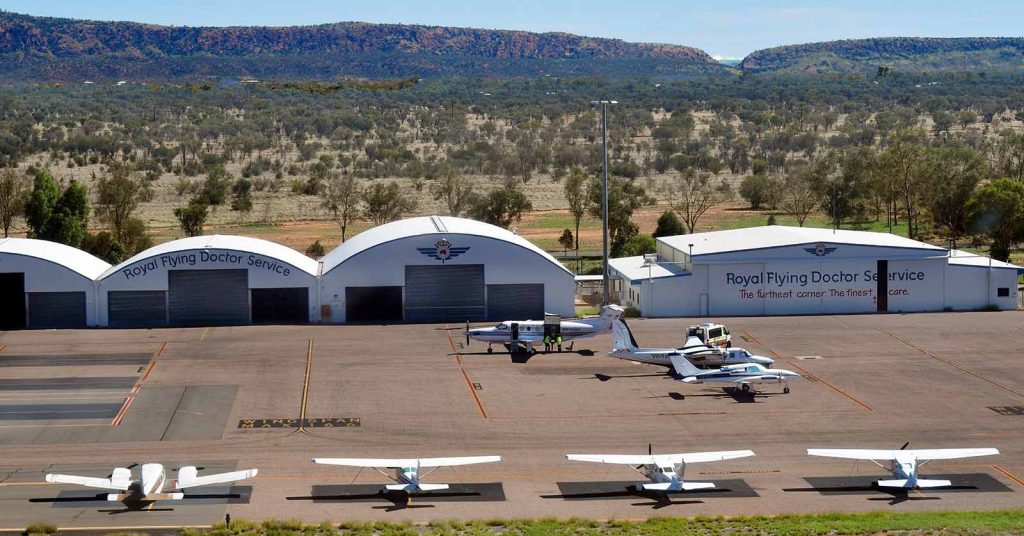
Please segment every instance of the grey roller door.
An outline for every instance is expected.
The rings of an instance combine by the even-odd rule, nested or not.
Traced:
[[[151,327],[168,325],[166,291],[109,291],[108,296],[108,325],[113,328]]]
[[[45,293],[28,293],[28,326],[38,328],[78,328],[86,326],[86,297],[85,292],[45,292]]]
[[[484,265],[441,265],[439,266],[406,266],[405,275],[405,320],[413,322],[440,322],[476,320],[482,320],[486,318],[485,302]]]
[[[246,324],[250,322],[248,278],[247,270],[170,270],[168,274],[168,307],[170,323],[174,325],[229,325]]]
[[[544,314],[544,284],[504,284],[504,285],[487,285],[487,303],[488,319],[497,321],[510,320],[543,320]]]

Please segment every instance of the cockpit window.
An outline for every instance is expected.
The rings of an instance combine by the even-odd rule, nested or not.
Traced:
[[[496,329],[501,330],[503,330],[508,329],[508,325],[504,323],[499,323],[496,327]]]

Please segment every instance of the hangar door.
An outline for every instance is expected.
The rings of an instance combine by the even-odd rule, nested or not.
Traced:
[[[128,328],[164,326],[168,324],[167,313],[167,293],[163,291],[111,291],[107,293],[108,305],[108,325],[113,328]]]
[[[28,294],[28,326],[36,328],[75,328],[86,327],[86,292],[41,292]]]
[[[402,300],[402,286],[379,286],[377,287],[345,287],[345,294],[346,322],[369,322],[402,321],[403,317]]]
[[[18,329],[26,326],[26,317],[24,283],[24,273],[0,273],[0,330]]]
[[[250,308],[247,270],[170,270],[168,274],[168,309],[170,324],[175,325],[221,325],[246,324],[250,322]]]
[[[487,313],[488,319],[497,321],[512,320],[544,320],[544,284],[503,284],[501,285],[487,285]]]
[[[413,322],[463,322],[469,320],[482,320],[486,318],[485,301],[484,265],[432,265],[428,266],[405,266],[405,320]]]
[[[309,319],[309,289],[305,287],[298,287],[294,288],[271,288],[251,289],[252,305],[252,323],[307,323]]]

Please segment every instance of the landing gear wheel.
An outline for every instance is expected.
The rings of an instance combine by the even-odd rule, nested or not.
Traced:
[[[748,394],[751,393],[751,386],[748,384],[741,384],[741,389],[743,392]]]
[[[493,348],[490,346],[488,346],[487,351],[488,354],[492,354],[493,352]]]
[[[784,388],[783,391],[784,394],[788,394],[790,393],[790,389],[788,386]]]

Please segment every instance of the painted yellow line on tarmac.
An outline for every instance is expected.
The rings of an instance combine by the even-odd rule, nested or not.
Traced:
[[[992,467],[1000,473],[1021,485],[1024,486],[1024,480],[1010,472],[1004,469],[997,465],[992,465]]]
[[[200,337],[199,341],[202,342],[204,341],[206,337],[209,332],[210,328],[206,327],[207,328],[204,328]]]
[[[815,375],[795,363],[790,363],[789,365],[799,370],[809,377],[816,380],[826,386],[859,405],[868,411],[873,411],[873,409],[865,403],[856,398],[839,388],[818,376]]]

